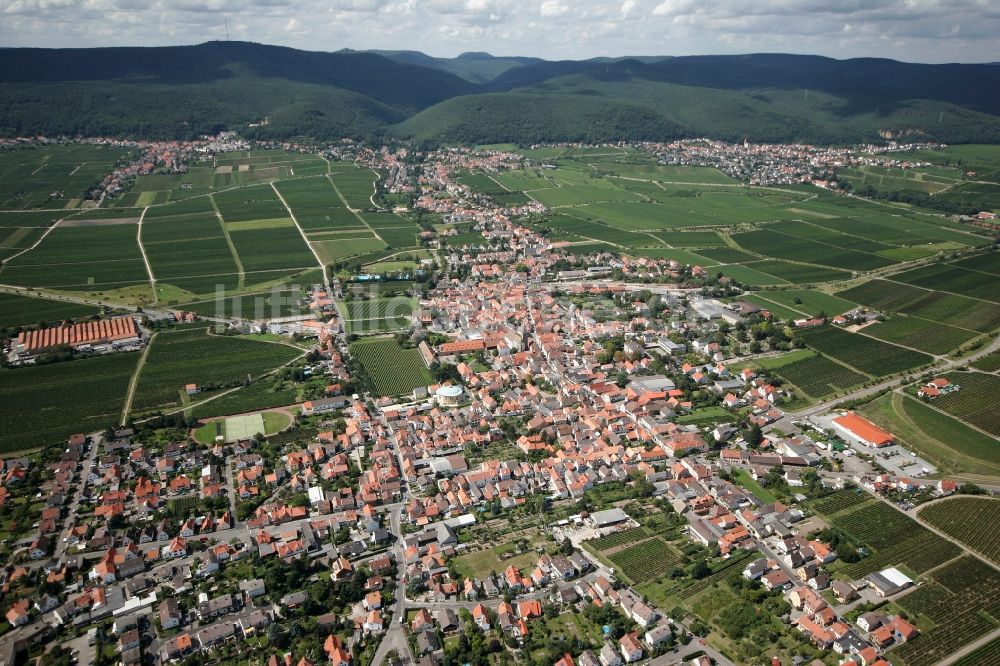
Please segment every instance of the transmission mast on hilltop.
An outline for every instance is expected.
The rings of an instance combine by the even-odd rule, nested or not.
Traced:
[[[230,41],[230,37],[228,25],[228,17],[224,17],[225,22],[225,26],[226,32],[227,42]]]

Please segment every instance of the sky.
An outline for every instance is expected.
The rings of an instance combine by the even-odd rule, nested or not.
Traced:
[[[193,44],[226,37],[227,18],[230,38],[321,51],[345,49],[416,49],[435,56],[452,57],[466,51],[487,51],[496,55],[526,55],[552,59],[581,59],[599,56],[724,54],[767,52],[815,54],[837,57],[884,57],[913,62],[1000,62],[1000,0],[354,0],[1,0],[0,5],[0,46],[74,47]]]

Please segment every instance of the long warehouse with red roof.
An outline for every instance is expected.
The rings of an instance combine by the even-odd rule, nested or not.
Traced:
[[[113,318],[21,332],[16,339],[15,348],[18,354],[32,355],[53,347],[62,346],[76,347],[130,341],[139,341],[142,334],[135,320],[130,316],[122,316]]]

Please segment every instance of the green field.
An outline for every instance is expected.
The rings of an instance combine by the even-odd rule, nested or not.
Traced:
[[[996,564],[1000,564],[1000,540],[996,539],[1000,531],[1000,500],[994,498],[972,497],[954,497],[922,507],[918,514],[919,518],[959,541]]]
[[[1000,637],[998,637],[953,662],[953,666],[993,666],[1000,662]]]
[[[196,418],[208,418],[290,405],[300,402],[302,399],[298,388],[293,385],[277,384],[266,378],[209,401],[194,405],[187,413]]]
[[[133,223],[87,226],[60,226],[51,231],[36,248],[9,261],[0,268],[0,281],[28,287],[40,287],[69,291],[100,292],[127,286],[148,284],[149,278],[141,257],[137,240],[137,225]]]
[[[539,554],[533,550],[507,557],[503,557],[514,552],[514,545],[511,541],[504,544],[488,548],[475,552],[459,555],[449,562],[459,574],[466,577],[482,579],[494,572],[501,574],[507,567],[512,566],[519,570],[524,574],[530,573],[530,568],[538,562]]]
[[[834,361],[821,354],[812,354],[800,360],[787,364],[771,368],[773,372],[785,380],[801,389],[807,396],[818,399],[864,383],[868,380],[867,376]]]
[[[385,247],[355,214],[348,211],[336,189],[326,177],[327,165],[319,156],[272,150],[222,154],[190,164],[187,174],[140,176],[131,191],[113,201],[113,208],[36,212],[4,211],[0,218],[0,259],[22,253],[0,267],[0,281],[59,292],[81,292],[108,300],[144,305],[152,299],[150,271],[157,284],[157,296],[166,304],[203,301],[220,287],[229,294],[263,289],[317,267],[317,262],[270,183],[277,180],[316,234],[347,228],[351,237],[316,237],[317,252],[328,261]],[[396,242],[413,244],[416,239],[404,236],[416,226],[402,219],[398,225],[409,229],[386,229]],[[58,224],[36,247],[25,252],[58,219]],[[355,171],[352,164],[333,163],[330,169]],[[143,262],[140,243],[151,266],[148,272]],[[367,189],[375,174],[367,170],[365,177]],[[53,147],[49,152],[70,151],[74,147]],[[356,188],[348,174],[346,187]],[[318,217],[337,219],[329,224]]]
[[[586,547],[593,552],[599,553],[617,547],[644,540],[652,535],[645,527],[634,527],[623,530],[617,531],[595,539],[590,540],[586,542]]]
[[[833,516],[842,512],[846,512],[868,502],[872,497],[861,489],[841,489],[812,502],[811,506],[819,513],[828,517]]]
[[[960,390],[941,396],[933,401],[934,406],[954,416],[995,436],[1000,436],[1000,411],[997,407],[997,397],[1000,393],[1000,375],[976,372],[952,372],[944,375],[952,382],[961,386]]]
[[[338,307],[343,315],[348,332],[362,335],[409,327],[411,323],[411,315],[417,304],[416,298],[402,296],[380,297],[364,300],[338,301]]]
[[[41,322],[56,322],[87,317],[99,314],[100,309],[94,306],[50,300],[39,298],[6,293],[0,293],[0,329],[11,329],[19,327],[35,326]]]
[[[756,269],[749,265],[733,264],[718,267],[712,270],[720,272],[725,276],[742,283],[750,285],[766,286],[771,285],[785,285],[790,283],[783,279]]]
[[[917,349],[924,352],[940,355],[955,349],[977,336],[976,332],[922,319],[897,315],[889,320],[863,328],[864,333],[886,341]]]
[[[819,266],[815,266],[775,260],[766,260],[762,261],[750,262],[742,266],[774,276],[783,281],[796,284],[802,284],[841,280],[848,278],[850,274],[841,270]]]
[[[876,378],[900,372],[929,363],[933,360],[930,356],[859,334],[851,333],[828,325],[819,328],[804,331],[801,335],[809,347]]]
[[[985,372],[995,372],[1000,369],[1000,351],[996,351],[982,357],[971,363],[972,367]]]
[[[196,301],[180,302],[173,304],[179,309],[202,315],[226,318],[240,318],[257,320],[284,317],[308,313],[308,308],[300,304],[305,296],[304,287],[321,280],[321,274],[318,269],[303,272],[295,277],[295,284],[279,284],[265,291],[254,291],[232,295],[224,294],[218,301],[214,298]]]
[[[0,209],[75,208],[79,206],[87,191],[111,171],[117,161],[128,151],[124,148],[80,144],[24,147],[0,152]]]
[[[994,302],[1000,304],[1000,275],[984,270],[972,270],[949,264],[935,264],[895,274],[892,279],[928,289],[948,292]],[[1000,265],[1000,254],[982,255],[982,257],[993,259],[993,263]]]
[[[261,342],[238,336],[220,336],[208,334],[208,328],[190,328],[180,330],[159,332],[155,337],[145,363],[140,372],[132,408],[137,413],[182,406],[189,400],[184,391],[185,384],[193,383],[208,391],[237,386],[251,378],[255,378],[296,358],[302,352],[287,345]],[[197,400],[197,395],[190,399]]]
[[[919,624],[931,627],[915,639],[892,650],[888,655],[898,666],[931,666],[942,662],[962,647],[987,635],[996,629],[1000,620],[1000,573],[976,557],[964,556],[932,572],[920,588],[900,598],[897,604]]]
[[[749,472],[741,468],[733,468],[732,473],[733,477],[739,485],[751,492],[761,503],[768,504],[776,502],[777,498],[753,479]]]
[[[1000,327],[1000,306],[994,303],[930,290],[902,283],[883,280],[873,280],[841,292],[836,296],[885,312],[898,312],[965,329],[986,333]]]
[[[720,263],[729,264],[734,264],[756,261],[760,260],[760,257],[750,254],[745,251],[729,247],[711,247],[699,250],[702,255]]]
[[[124,353],[45,365],[0,370],[0,398],[4,405],[0,421],[0,452],[10,452],[51,444],[61,444],[69,435],[80,432],[87,433],[105,429],[118,423],[129,383],[139,357],[138,353]]]
[[[868,184],[881,191],[897,191],[906,190],[930,194],[935,194],[958,182],[962,175],[957,169],[943,170],[923,167],[911,169],[894,168],[871,166],[860,167],[839,169],[837,174],[839,179],[851,182],[856,189]]]
[[[917,399],[900,393],[889,393],[861,407],[857,410],[877,424],[895,434],[905,446],[913,449],[947,474],[967,474],[1000,476],[1000,442],[971,428],[958,420],[940,412]]]
[[[829,317],[854,309],[856,305],[851,302],[833,295],[815,290],[799,289],[780,289],[760,293],[758,296],[785,306],[796,311],[805,316],[811,317],[823,312]]]
[[[851,270],[870,270],[890,265],[892,261],[874,254],[845,247],[834,246],[826,242],[820,242],[782,231],[783,225],[771,225],[765,229],[744,233],[734,234],[733,239],[742,247],[752,252],[777,258],[819,264],[835,268]],[[844,238],[857,240],[854,236],[844,236]]]
[[[434,381],[429,371],[425,366],[419,352],[415,348],[405,349],[399,346],[392,337],[373,337],[351,343],[349,347],[350,354],[361,364],[369,378],[373,389],[378,395],[393,396],[410,393],[414,388],[431,385]]]
[[[660,538],[653,538],[625,548],[607,556],[610,561],[616,566],[618,573],[634,584],[638,584],[663,576],[674,566],[680,563],[682,558],[682,554]]]
[[[873,499],[866,502],[852,504],[846,510],[838,504],[836,515],[826,516],[832,526],[844,532],[858,544],[867,547],[871,552],[859,561],[837,570],[835,576],[849,580],[856,580],[876,571],[889,567],[903,565],[919,575],[959,555],[961,551],[958,547],[936,535],[900,511],[884,502]]]

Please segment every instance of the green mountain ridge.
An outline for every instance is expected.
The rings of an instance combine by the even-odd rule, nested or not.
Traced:
[[[187,138],[222,129],[238,130],[253,138],[410,138],[423,141],[506,142],[657,140],[702,136],[731,140],[800,141],[824,144],[878,140],[880,131],[888,130],[915,138],[953,143],[1000,143],[1000,69],[994,65],[926,65],[877,59],[838,59],[781,54],[621,58],[553,62],[532,58],[495,57],[485,53],[467,53],[455,58],[435,58],[413,51],[321,53],[245,42],[211,42],[194,46],[78,49],[0,49],[0,135],[61,134],[131,136],[147,138]],[[267,116],[266,126],[248,127]]]

